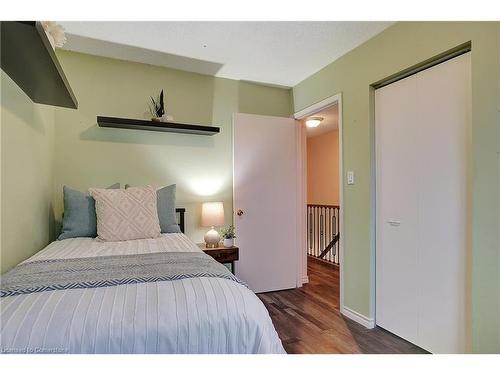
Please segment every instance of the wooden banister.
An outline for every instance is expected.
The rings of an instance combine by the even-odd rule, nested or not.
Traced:
[[[339,219],[340,208],[338,205],[316,204],[307,204],[307,229],[308,255],[320,259],[322,259],[335,264],[339,264],[339,257],[338,244],[340,236]]]

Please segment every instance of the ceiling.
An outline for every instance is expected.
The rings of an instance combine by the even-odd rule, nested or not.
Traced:
[[[335,104],[309,116],[308,116],[301,121],[305,122],[308,118],[317,117],[322,117],[323,121],[315,128],[306,128],[307,136],[308,138],[318,136],[338,129],[338,106],[339,105]]]
[[[162,66],[221,77],[287,87],[292,87],[338,58],[390,26],[393,22],[193,22],[85,22],[58,22],[65,28],[68,40],[64,49]]]

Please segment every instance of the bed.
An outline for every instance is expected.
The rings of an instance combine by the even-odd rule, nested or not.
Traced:
[[[57,290],[43,290],[3,296],[0,300],[1,323],[0,344],[2,353],[285,353],[266,309],[256,295],[241,282],[236,281],[228,276],[218,277],[199,274],[192,276],[123,283],[118,285],[65,287]],[[156,256],[177,258],[186,263],[191,256],[211,267],[222,266],[206,255],[184,233],[168,233],[154,239],[144,239],[114,242],[105,242],[92,238],[72,238],[54,242],[21,264],[32,267],[36,265],[75,261],[82,262],[119,258]]]

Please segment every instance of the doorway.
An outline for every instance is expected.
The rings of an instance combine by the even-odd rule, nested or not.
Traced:
[[[340,188],[339,181],[339,147],[338,114],[338,104],[334,104],[302,120],[306,124],[307,144],[307,249],[309,260],[313,258],[334,265],[339,265],[338,241],[340,236],[339,223],[339,192]]]
[[[305,217],[306,243],[303,255],[304,275],[308,274],[307,265],[320,264],[322,269],[327,269],[331,267],[331,274],[336,276],[334,282],[338,286],[339,292],[340,310],[343,305],[342,229],[343,221],[342,198],[342,118],[341,95],[337,94],[294,114],[294,118],[301,123],[304,130],[303,134],[305,146],[302,151],[302,159],[305,166],[303,174],[306,187],[306,204],[303,211]],[[304,282],[309,282],[308,277],[304,277]]]

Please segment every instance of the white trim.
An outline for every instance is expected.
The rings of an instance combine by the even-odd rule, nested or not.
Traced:
[[[309,279],[307,275],[306,275],[302,277],[302,284],[306,284],[309,283]]]
[[[339,204],[340,208],[339,227],[340,232],[339,247],[340,277],[340,306],[341,312],[344,308],[344,264],[343,255],[344,251],[343,242],[344,213],[343,198],[344,181],[343,170],[343,121],[342,98],[342,93],[338,93],[299,111],[294,114],[294,118],[298,120],[304,118],[325,108],[337,103],[338,107],[338,119],[339,141],[339,183],[340,187],[339,192]],[[307,156],[307,148],[305,147],[300,151],[302,156],[302,160],[306,160]],[[305,258],[307,263],[307,241],[306,244],[306,253],[301,258],[301,259]],[[307,267],[305,267],[305,273],[303,278],[307,278]],[[303,177],[305,182],[307,178],[307,172]],[[306,233],[307,228],[303,226],[302,230]]]
[[[340,209],[339,216],[339,229],[340,233],[339,242],[339,248],[340,278],[339,282],[340,288],[340,307],[344,308],[344,256],[343,258],[344,250],[344,202],[343,198],[344,184],[344,171],[343,162],[344,158],[343,139],[343,118],[342,95],[341,93],[337,94],[338,114],[339,148],[339,205]]]
[[[371,329],[375,328],[375,321],[373,318],[369,318],[345,306],[341,306],[341,313],[348,318],[362,325],[367,328]]]
[[[296,240],[299,245],[297,248],[296,281],[296,286],[301,287],[304,283],[304,278],[307,279],[306,283],[308,283],[307,272],[307,252],[305,255],[303,249],[307,249],[307,232],[306,209],[307,199],[306,195],[307,187],[307,156],[306,145],[307,139],[306,130],[303,124],[297,121],[296,120],[297,162],[297,204],[296,208],[297,216],[297,224]],[[304,277],[304,268],[306,271],[306,276]]]
[[[341,94],[336,94],[332,96],[331,96],[309,106],[295,113],[294,114],[294,118],[297,119],[301,119],[307,116],[317,112],[334,104],[340,100],[341,98]]]

